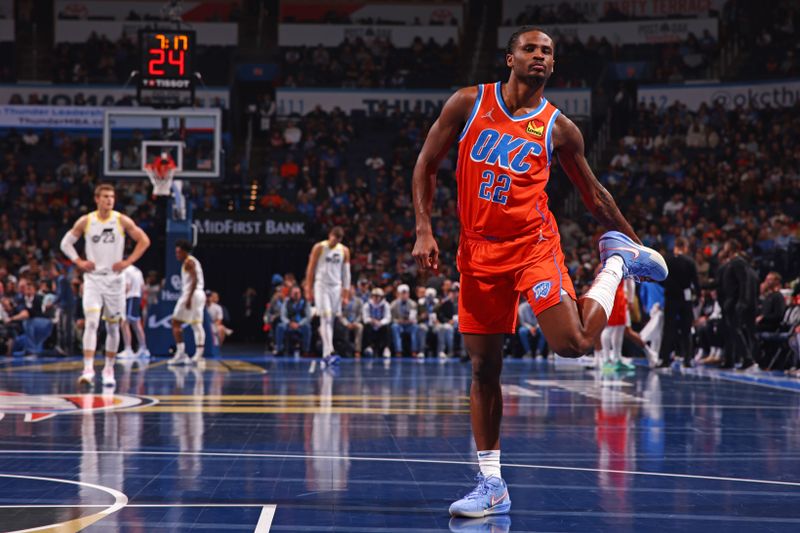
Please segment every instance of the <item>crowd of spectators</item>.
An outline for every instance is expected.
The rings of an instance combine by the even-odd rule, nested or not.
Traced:
[[[401,357],[406,354],[414,358],[437,357],[441,359],[465,356],[458,328],[458,311],[459,282],[444,278],[438,289],[433,286],[417,285],[412,296],[410,286],[404,283],[386,283],[384,279],[376,285],[363,275],[346,293],[342,301],[342,311],[334,326],[334,344],[339,355],[357,357]],[[313,352],[312,343],[316,338],[310,303],[306,301],[294,275],[288,272],[285,277],[277,274],[273,278],[273,294],[263,314],[264,329],[268,332],[269,349],[280,356],[291,353],[308,356]],[[537,332],[525,330],[521,337],[524,343]],[[519,344],[529,348],[529,344]]]
[[[719,54],[717,40],[706,30],[700,35],[689,34],[685,41],[678,43],[636,44],[614,44],[604,37],[591,37],[584,42],[573,35],[554,34],[557,64],[552,77],[548,83],[548,87],[593,87],[598,84],[617,79],[636,79],[643,82],[656,83],[680,83],[686,80],[709,78],[709,68]],[[495,57],[494,74],[497,79],[507,78],[507,70],[505,50],[498,50]]]
[[[748,3],[740,2],[742,8],[735,12],[738,24],[730,39],[738,44],[737,52],[741,54],[733,70],[727,77],[734,79],[761,79],[792,78],[800,75],[800,62],[798,58],[800,47],[796,36],[800,23],[800,7],[795,1],[783,0],[770,5],[770,9],[764,9],[756,3]]]
[[[0,138],[0,152],[3,156],[0,171],[0,304],[0,355],[20,354],[37,355],[46,350],[73,353],[80,348],[81,308],[81,277],[57,249],[65,230],[80,216],[94,209],[93,191],[97,181],[93,169],[97,168],[98,140],[47,130],[42,133],[30,131],[20,133],[13,131]],[[134,218],[143,229],[152,235],[163,225],[154,203],[149,201],[150,187],[143,181],[118,185],[116,207]],[[139,265],[148,272],[148,299],[154,302],[160,282],[157,272],[161,267],[162,258],[147,254]],[[210,188],[190,187],[192,200],[198,206],[208,205],[208,198],[219,198]],[[227,331],[221,324],[215,323],[215,330]]]
[[[762,278],[771,270],[780,274],[789,288],[800,273],[798,229],[798,159],[800,152],[800,107],[777,109],[740,108],[732,111],[719,105],[690,110],[678,103],[664,108],[640,104],[604,169],[597,169],[600,179],[611,192],[646,245],[669,251],[678,235],[689,239],[702,284],[713,284],[723,242],[737,239]],[[410,253],[414,242],[414,217],[409,194],[413,163],[435,115],[419,108],[403,114],[380,109],[369,117],[349,116],[339,110],[328,113],[318,108],[304,116],[278,121],[263,140],[270,148],[267,166],[252,171],[260,180],[262,195],[255,204],[256,209],[301,212],[321,231],[338,224],[349,228],[345,243],[351,248],[354,279],[364,279],[370,288],[380,288],[391,301],[398,285],[409,285],[412,294],[432,288],[437,298],[444,298],[458,277],[454,263],[458,234],[453,151],[440,167],[433,222],[442,254],[440,275],[422,278]],[[2,264],[15,277],[35,258],[41,265],[58,257],[53,253],[63,228],[91,206],[97,155],[96,141],[63,133],[12,132],[1,140],[4,158],[0,188]],[[581,208],[574,212],[557,212],[567,265],[580,293],[592,282],[597,260],[595,240],[603,231]],[[153,204],[148,201],[149,187],[141,181],[119,189],[117,203],[147,231],[159,226]],[[195,208],[211,209],[240,208],[242,198],[225,198],[222,186],[192,184],[186,191]],[[551,195],[556,212],[560,195]]]
[[[662,109],[642,104],[630,118],[629,127],[603,169],[597,169],[601,181],[610,190],[646,245],[670,252],[677,236],[688,237],[703,285],[714,283],[720,249],[726,240],[737,239],[761,277],[774,270],[790,283],[800,275],[800,205],[797,201],[800,106],[782,110],[746,108],[728,110],[719,105],[692,112],[680,103]],[[319,110],[278,124],[271,133],[272,163],[265,171],[261,208],[301,211],[323,229],[337,224],[351,228],[346,238],[352,252],[354,273],[392,296],[392,287],[407,283],[413,290],[432,288],[441,296],[441,282],[457,280],[453,255],[459,239],[455,197],[454,152],[442,162],[434,207],[434,223],[442,254],[442,276],[421,280],[410,253],[414,239],[414,217],[409,195],[412,164],[434,117],[419,111],[400,116],[374,116],[356,120],[339,111],[328,113]],[[581,207],[577,212],[558,215],[568,268],[580,292],[591,284],[597,264],[595,241],[603,231]]]
[[[595,22],[615,22],[668,17],[673,18],[682,18],[681,14],[648,13],[645,3],[625,2],[614,2],[575,4],[568,2],[554,2],[549,4],[540,5],[536,4],[529,4],[514,17],[506,16],[503,25],[508,26],[563,24],[573,24]],[[706,13],[700,13],[683,16],[692,17],[699,15],[716,15],[717,11],[711,9]],[[592,7],[603,7],[602,13],[592,11]]]
[[[305,47],[281,48],[281,67],[282,85],[292,87],[398,88],[435,88],[452,86],[456,79],[459,48],[452,38],[442,46],[431,38],[427,42],[417,36],[409,48],[396,48],[389,39],[379,36],[368,36],[354,39],[347,38],[338,47],[328,48],[321,45]]]
[[[227,5],[220,3],[211,3],[198,10],[193,10],[187,17],[180,2],[171,1],[162,3],[159,11],[141,12],[131,8],[126,12],[123,7],[113,12],[107,9],[101,14],[97,12],[92,13],[91,8],[82,3],[68,4],[62,10],[57,13],[57,20],[94,20],[98,21],[107,20],[142,21],[152,22],[181,20],[185,22],[237,22],[241,16],[241,9],[239,1],[231,1]]]
[[[347,9],[338,10],[331,9],[319,17],[313,17],[306,11],[299,17],[292,14],[284,14],[281,18],[281,22],[290,23],[305,23],[347,25],[353,24],[360,25],[407,25],[420,26],[425,25],[434,26],[449,25],[453,26],[458,25],[458,18],[446,14],[446,8],[438,12],[433,12],[426,21],[417,16],[410,20],[379,16],[372,17],[368,16],[351,16]],[[294,6],[284,6],[289,9]]]
[[[622,205],[625,213],[646,243],[670,248],[677,235],[688,237],[697,251],[702,277],[713,271],[713,262],[723,242],[729,239],[737,239],[754,260],[760,271],[776,270],[789,280],[798,275],[800,251],[798,233],[800,170],[797,163],[800,146],[796,136],[800,129],[800,105],[790,108],[740,108],[730,111],[719,104],[712,106],[702,105],[695,113],[679,102],[659,110],[654,104],[640,104],[607,167],[601,174],[601,179]]]

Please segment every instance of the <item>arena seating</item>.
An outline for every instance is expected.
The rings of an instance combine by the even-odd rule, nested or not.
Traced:
[[[334,49],[320,46],[299,48],[289,47],[281,49],[282,85],[294,87],[420,88],[452,87],[457,74],[458,45],[452,40],[441,46],[432,40],[425,42],[418,37],[410,48],[395,48],[388,40],[376,39],[367,44],[362,38],[346,40]]]

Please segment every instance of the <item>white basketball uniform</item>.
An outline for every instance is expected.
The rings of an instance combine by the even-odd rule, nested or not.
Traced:
[[[314,280],[314,300],[316,311],[319,316],[333,317],[341,313],[341,297],[343,281],[343,271],[345,255],[345,247],[340,243],[331,248],[326,240],[321,243],[321,252],[316,265]]]
[[[123,272],[126,283],[126,298],[142,298],[144,283],[143,275],[140,269],[134,265],[129,265]]]
[[[102,318],[109,321],[117,321],[124,318],[126,297],[124,275],[113,271],[112,265],[123,260],[125,241],[125,233],[121,223],[121,214],[113,210],[107,219],[101,221],[97,211],[89,213],[84,233],[86,258],[95,264],[95,270],[84,273],[83,314],[103,311]]]
[[[181,269],[181,295],[176,303],[172,318],[187,324],[198,323],[202,323],[203,319],[203,314],[206,302],[206,296],[204,290],[204,280],[203,271],[200,262],[194,257],[190,255],[185,260]],[[189,261],[194,261],[197,280],[195,291],[190,293],[192,279],[186,268]],[[186,303],[191,298],[191,308],[187,310]]]

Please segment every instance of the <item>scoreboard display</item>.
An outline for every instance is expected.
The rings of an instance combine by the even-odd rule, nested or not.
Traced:
[[[194,31],[144,29],[139,31],[139,41],[141,62],[137,96],[140,105],[156,107],[176,107],[193,105],[194,99],[195,78],[193,64],[195,45],[195,35]]]

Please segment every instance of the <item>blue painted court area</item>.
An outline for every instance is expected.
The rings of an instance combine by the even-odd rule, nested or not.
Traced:
[[[512,514],[480,520],[450,520],[447,506],[474,486],[475,456],[468,413],[469,366],[456,361],[367,360],[342,362],[338,372],[321,371],[315,361],[230,355],[201,369],[168,368],[164,360],[118,364],[115,393],[79,393],[75,383],[81,361],[43,360],[0,364],[0,530],[119,532],[264,531],[422,532],[431,531],[541,532],[654,531],[796,532],[800,529],[800,396],[782,377],[747,381],[716,373],[638,370],[625,374],[600,375],[571,361],[507,361],[504,373],[505,414],[502,437],[503,474],[510,486]]]

